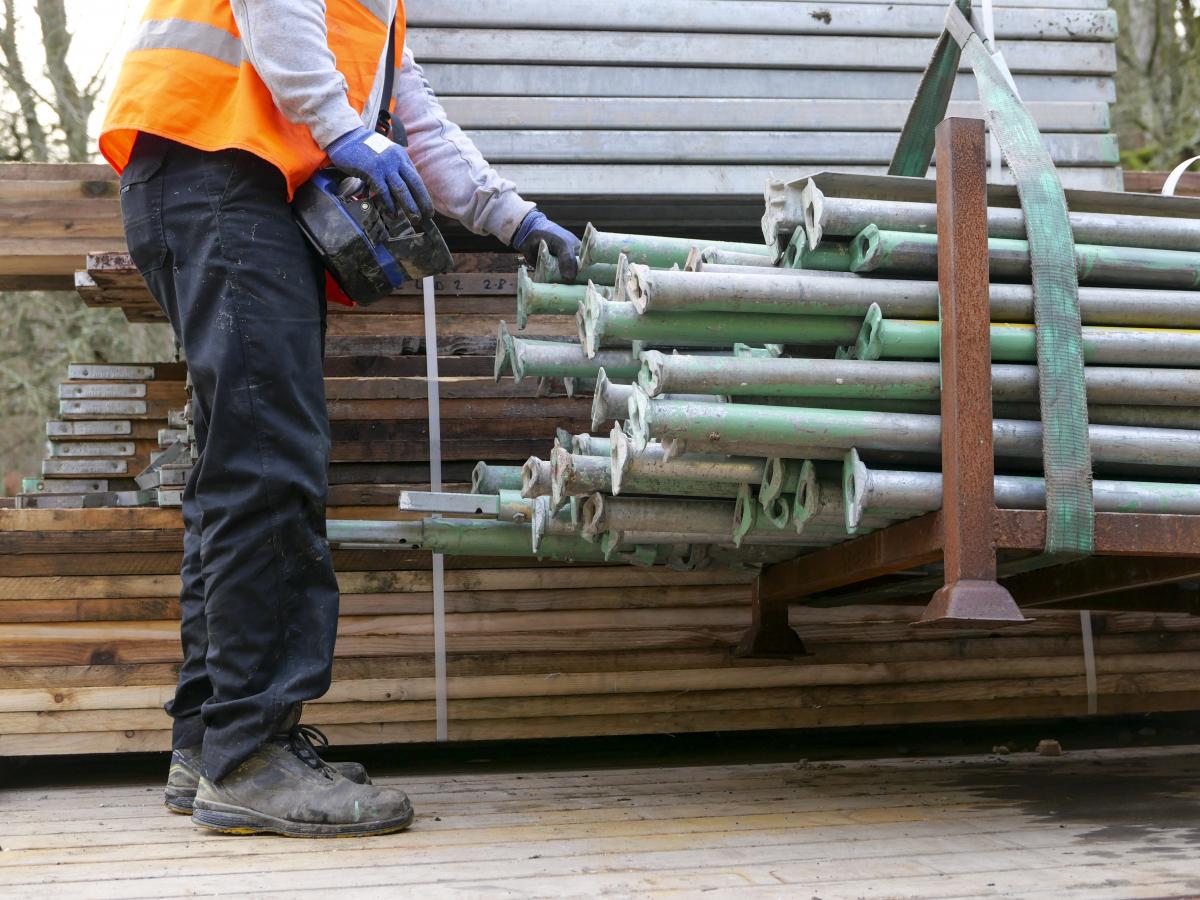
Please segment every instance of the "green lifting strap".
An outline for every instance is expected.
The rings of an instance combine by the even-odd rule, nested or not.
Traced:
[[[1014,176],[1026,220],[1032,269],[1047,502],[1046,554],[1056,562],[1089,555],[1094,551],[1095,519],[1080,314],[1073,237],[1065,194],[1053,163],[1035,123],[990,54],[969,18],[970,0],[954,0],[947,13],[945,30],[921,89],[931,88],[943,116],[961,53],[974,72],[990,127]],[[928,121],[936,102],[918,95],[892,166],[892,173],[924,177],[932,156],[934,123]],[[928,126],[929,137],[922,143],[915,132]]]
[[[924,75],[903,130],[888,173],[893,176],[926,177],[935,149],[935,129],[946,116],[960,62],[961,48],[948,31],[944,31],[936,46],[932,59]],[[961,14],[970,15],[971,0],[952,0]]]

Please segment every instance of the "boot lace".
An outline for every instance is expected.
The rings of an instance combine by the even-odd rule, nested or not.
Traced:
[[[286,734],[286,744],[289,750],[303,762],[312,768],[323,771],[326,775],[332,777],[335,771],[331,766],[322,759],[315,745],[329,747],[329,741],[326,735],[318,728],[308,725],[297,724]]]

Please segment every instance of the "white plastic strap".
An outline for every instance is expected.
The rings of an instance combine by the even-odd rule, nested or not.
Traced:
[[[985,45],[1016,96],[1020,96],[1013,77],[1005,59],[996,42],[993,4],[992,0],[983,0],[982,9],[982,31]],[[1001,179],[1003,167],[1003,156],[998,142],[989,126],[989,148],[993,183],[998,183]]]
[[[426,353],[429,443],[430,491],[442,492],[442,468],[440,438],[440,399],[438,375],[438,358],[435,285],[434,278],[428,277],[423,280],[423,307]],[[436,741],[448,741],[448,704],[445,613],[444,556],[435,553],[432,559],[433,618],[435,694]]]
[[[1200,161],[1200,156],[1196,156],[1182,163],[1172,171],[1166,180],[1163,188],[1161,192],[1163,196],[1174,196],[1177,187],[1183,176],[1191,166]]]
[[[982,30],[985,37],[989,52],[995,52],[995,39],[994,6],[992,0],[983,0],[982,5]]]
[[[1081,629],[1084,657],[1087,698],[1087,715],[1096,715],[1098,710],[1097,685],[1097,673],[1095,659],[1093,635],[1090,611],[1081,609],[1080,614]]]

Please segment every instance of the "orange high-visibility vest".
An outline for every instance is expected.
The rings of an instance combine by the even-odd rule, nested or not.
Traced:
[[[138,132],[152,133],[201,150],[243,149],[275,165],[286,176],[289,198],[324,162],[325,156],[306,127],[288,121],[275,104],[268,89],[246,57],[229,0],[150,0],[131,47],[124,58],[98,144],[101,152],[119,174],[127,166]],[[357,113],[365,111],[388,39],[388,0],[326,0],[326,17],[329,46],[347,83],[349,104]],[[405,22],[403,2],[399,0],[396,15],[396,52],[404,46]]]

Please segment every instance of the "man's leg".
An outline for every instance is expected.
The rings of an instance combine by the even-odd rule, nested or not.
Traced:
[[[172,750],[188,750],[200,747],[205,729],[200,716],[202,704],[213,694],[207,673],[208,639],[204,608],[204,585],[201,570],[199,511],[194,500],[193,479],[184,490],[183,512],[184,534],[180,602],[183,658],[174,699],[166,705],[166,711],[173,717]],[[133,156],[121,180],[121,197],[126,237],[133,257],[151,292],[171,323],[177,339],[181,342],[178,301],[173,274],[173,267],[162,224],[162,169],[172,145],[159,139],[143,138],[134,149]],[[203,446],[203,422],[196,422],[197,441]]]
[[[175,293],[175,319],[193,383],[193,407],[206,432],[188,489],[198,522],[207,648],[206,673],[213,690],[202,706],[205,771],[218,781],[273,735],[299,702],[319,696],[328,688],[337,615],[337,587],[324,534],[324,504],[329,441],[321,361],[322,272],[291,217],[282,177],[268,164],[239,150],[211,154],[172,146],[161,173],[163,192],[162,224]]]
[[[156,139],[143,138],[123,181],[122,200],[132,253],[180,339],[191,374],[199,456],[185,492],[185,548],[181,602],[185,659],[173,703],[175,748],[213,744],[205,760],[214,778],[220,778],[270,736],[299,702],[321,695],[328,686],[337,613],[337,589],[324,531],[328,431],[322,373],[323,274],[291,218],[281,175],[267,163],[241,152],[204,153]]]
[[[194,554],[185,559],[185,585],[203,588],[203,617],[184,617],[188,663],[204,640],[191,626],[203,623],[207,640],[205,667],[211,694],[200,702],[204,769],[195,794],[193,821],[208,828],[236,833],[270,832],[309,836],[386,833],[407,827],[414,813],[403,791],[356,783],[321,761],[298,722],[301,702],[322,695],[330,682],[338,597],[324,526],[329,438],[322,369],[323,273],[290,216],[282,179],[273,167],[242,151],[204,153],[152,138],[143,149],[145,159],[123,181],[123,208],[133,256],[172,322],[188,360],[199,456],[187,489],[189,522],[198,524],[200,571],[188,570]],[[195,704],[205,693],[203,675],[186,663],[172,711],[179,725],[179,740],[195,739]],[[185,586],[189,614],[195,612],[194,591]]]

